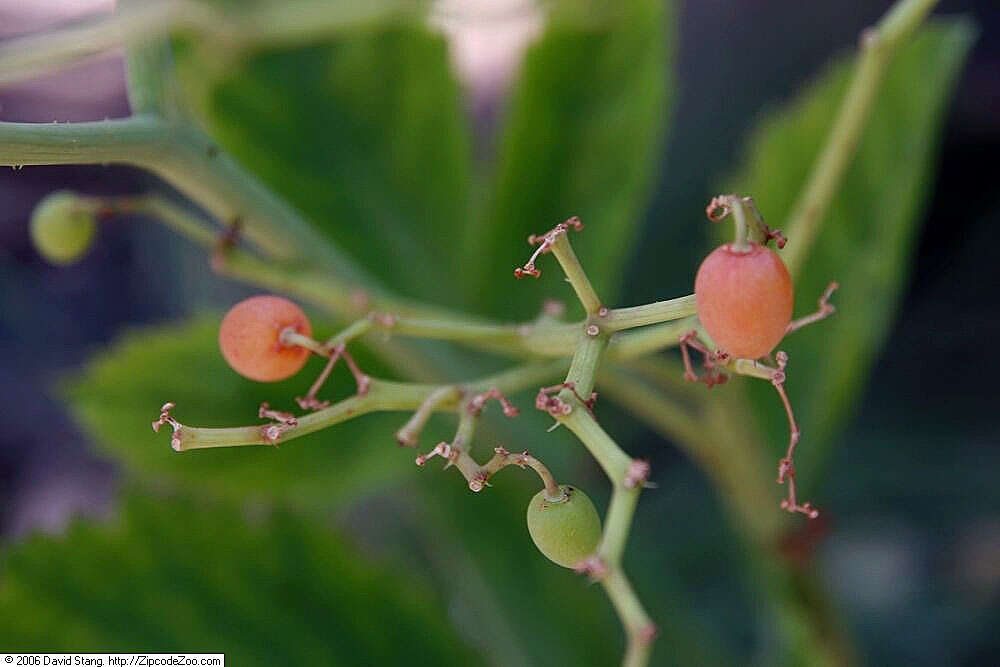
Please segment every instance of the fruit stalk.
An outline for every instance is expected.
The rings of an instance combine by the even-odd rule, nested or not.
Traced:
[[[401,382],[372,378],[367,393],[363,396],[353,396],[298,419],[298,426],[284,433],[280,442],[291,440],[373,411],[399,411],[416,410],[434,392],[441,389],[442,385]],[[512,393],[544,383],[564,372],[567,367],[566,359],[524,364],[497,374],[455,385],[469,392],[476,393],[497,387],[506,393]],[[276,444],[262,437],[260,425],[224,428],[195,427],[181,424],[180,443],[175,449],[182,452],[191,449],[267,445]],[[435,406],[436,411],[455,411],[458,407],[458,399],[451,399]]]

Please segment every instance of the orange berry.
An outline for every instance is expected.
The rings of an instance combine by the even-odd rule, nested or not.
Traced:
[[[746,251],[735,250],[730,243],[719,247],[705,258],[698,271],[695,282],[695,292],[698,316],[705,329],[720,349],[737,358],[755,359],[768,355],[782,339],[791,320],[793,304],[793,287],[791,278],[782,260],[773,250],[751,242]]]
[[[250,379],[261,382],[276,382],[287,378],[297,373],[307,361],[310,351],[300,346],[283,344],[280,339],[281,332],[289,327],[306,336],[312,335],[310,322],[300,307],[285,298],[267,295],[261,295],[248,298],[232,307],[221,322],[219,333],[219,345],[224,358],[236,372]]]

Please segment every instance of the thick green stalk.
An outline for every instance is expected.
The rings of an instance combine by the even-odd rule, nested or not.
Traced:
[[[235,50],[251,45],[268,46],[307,41],[325,35],[372,25],[394,15],[408,12],[417,16],[423,3],[403,0],[367,0],[363,2],[326,2],[322,0],[286,0],[280,3],[260,3],[237,12],[224,12],[214,3],[195,0],[147,0],[140,2],[124,3],[113,12],[102,14],[55,29],[6,40],[0,43],[0,86],[48,73],[119,46],[148,44],[178,31],[189,30],[204,34],[214,42],[227,44]]]
[[[668,300],[656,302],[639,306],[609,310],[605,316],[600,316],[594,320],[605,331],[617,331],[683,319],[696,314],[697,311],[694,294]]]
[[[876,26],[867,30],[862,34],[860,46],[861,54],[848,90],[837,114],[834,124],[785,225],[788,241],[783,257],[792,274],[797,275],[806,259],[817,236],[833,198],[856,151],[889,63],[901,44],[915,31],[936,4],[938,0],[901,0],[895,4]]]
[[[559,262],[566,276],[567,281],[571,284],[586,312],[590,316],[597,315],[602,307],[601,301],[593,286],[571,246],[568,237],[568,230],[556,235],[550,246],[550,250]]]
[[[354,396],[299,418],[296,426],[284,430],[278,439],[268,438],[262,429],[265,424],[226,428],[201,428],[177,423],[173,439],[173,447],[179,451],[206,448],[270,445],[286,442],[370,412],[416,410],[433,394],[441,390],[441,385],[398,382],[372,378],[367,394]],[[498,374],[453,385],[470,394],[495,388],[505,393],[511,393],[536,386],[552,379],[565,370],[567,364],[563,359],[554,361],[523,365]],[[432,407],[436,411],[453,411],[458,408],[461,392],[450,393]]]

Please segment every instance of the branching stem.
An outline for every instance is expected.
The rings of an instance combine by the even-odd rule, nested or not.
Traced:
[[[604,470],[612,486],[612,498],[603,526],[602,537],[596,553],[579,565],[578,569],[601,582],[626,631],[627,646],[623,664],[627,667],[641,667],[647,664],[656,629],[631,586],[622,567],[622,558],[639,495],[649,471],[648,464],[630,458],[597,422],[589,404],[585,404],[581,397],[591,395],[599,367],[610,342],[610,335],[604,332],[592,337],[589,332],[580,337],[562,390],[557,398],[571,409],[567,411],[550,412],[557,421],[572,431]],[[587,289],[576,291],[589,313]],[[589,285],[588,279],[579,283]]]
[[[594,319],[603,330],[611,332],[674,321],[695,315],[697,311],[694,294],[673,299],[632,307],[607,310],[607,315]]]
[[[416,410],[434,392],[440,389],[440,385],[400,382],[373,378],[365,395],[355,395],[298,419],[298,425],[282,434],[280,439],[282,443],[370,412]],[[206,448],[269,445],[276,444],[263,437],[260,425],[226,428],[210,428],[187,426],[174,419],[177,425],[172,446],[178,451]],[[565,371],[567,365],[565,359],[521,365],[501,373],[458,385],[471,392],[485,391],[495,386],[508,394],[541,384]],[[458,398],[438,403],[436,410],[454,411],[458,406]]]
[[[483,480],[484,483],[497,472],[507,466],[514,465],[523,468],[528,467],[535,471],[542,481],[546,494],[546,499],[552,502],[560,502],[565,500],[566,496],[559,486],[549,469],[539,460],[525,451],[521,453],[511,453],[501,446],[494,449],[494,455],[487,463],[482,466],[482,471],[485,476]]]

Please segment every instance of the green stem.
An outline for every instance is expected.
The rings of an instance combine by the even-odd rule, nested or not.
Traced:
[[[521,454],[508,452],[502,448],[498,448],[494,456],[479,469],[488,480],[503,468],[513,465],[520,467],[526,466],[532,469],[539,477],[543,484],[546,500],[555,503],[565,502],[568,497],[559,485],[550,470],[538,458],[526,453]]]
[[[133,197],[97,197],[81,196],[82,199],[108,214],[121,216],[137,215],[149,217],[160,222],[173,231],[196,244],[208,248],[213,248],[217,243],[222,232],[220,227],[187,210],[182,205],[157,194],[145,194]]]
[[[936,4],[938,0],[901,0],[895,4],[876,26],[865,31],[861,40],[861,56],[826,142],[810,173],[786,223],[788,241],[783,257],[791,273],[796,276],[800,272],[818,234],[831,202],[856,151],[889,63],[900,45],[913,33]]]
[[[343,2],[331,3],[320,0],[286,0],[281,3],[262,3],[231,12],[220,11],[213,3],[191,0],[147,0],[140,2],[123,4],[114,11],[52,30],[6,40],[0,44],[0,86],[50,72],[122,45],[147,44],[181,30],[191,30],[204,34],[208,40],[224,44],[234,50],[251,45],[269,46],[308,41],[325,35],[372,25],[402,11],[418,9],[418,3],[395,0],[368,0],[362,3]]]
[[[568,397],[574,407],[570,414],[559,419],[561,423],[572,431],[588,450],[604,471],[614,487],[622,483],[628,472],[632,460],[603,429],[584,406],[571,397]]]
[[[365,395],[352,397],[298,419],[298,425],[285,431],[279,439],[282,443],[373,411],[391,411],[416,410],[434,393],[443,388],[439,385],[398,382],[372,378],[368,391]],[[275,443],[265,438],[260,425],[226,428],[202,428],[180,424],[176,439],[175,449],[182,451],[193,449],[260,445],[271,445]],[[472,393],[496,388],[505,393],[511,393],[539,385],[557,376],[567,368],[564,359],[515,367],[507,371],[454,386]],[[458,407],[461,391],[457,391],[435,405],[433,409],[453,411]]]
[[[619,484],[614,487],[605,521],[605,528],[597,553],[605,565],[617,566],[621,563],[631,526],[632,517],[635,511],[640,491],[639,487],[629,489]]]
[[[731,196],[727,198],[730,207],[735,227],[734,241],[729,245],[734,251],[743,253],[748,252],[751,248],[749,238],[750,229],[747,219],[747,214],[743,202],[739,196]]]
[[[568,402],[572,400],[578,404],[575,400],[577,395],[587,397],[593,390],[596,373],[609,342],[610,338],[606,334],[593,337],[584,334],[579,338],[565,382],[574,385],[572,389],[564,389],[559,397]]]
[[[635,463],[599,425],[589,408],[581,403],[577,396],[588,396],[593,388],[596,374],[610,338],[604,334],[595,337],[583,335],[578,344],[565,382],[573,386],[560,392],[559,398],[573,407],[570,412],[557,417],[558,421],[571,430],[584,445],[606,473],[612,486],[612,498],[604,523],[601,541],[595,554],[598,561],[599,577],[626,630],[627,646],[623,664],[629,667],[642,667],[647,664],[656,630],[622,570],[621,562],[643,480],[631,484],[627,482],[630,471]]]
[[[324,348],[331,350],[341,345],[345,345],[367,333],[373,327],[373,322],[371,318],[364,318],[356,321],[324,342]]]
[[[157,113],[166,118],[175,116],[177,112],[175,89],[173,85],[173,61],[170,43],[165,37],[132,46],[126,50],[125,67],[129,103],[133,114]]]
[[[601,582],[618,615],[622,620],[627,636],[626,652],[622,663],[623,667],[644,667],[648,662],[652,648],[652,643],[655,636],[655,627],[642,606],[623,570],[617,566],[608,569]]]
[[[418,337],[469,343],[499,352],[561,357],[568,356],[572,349],[572,342],[578,335],[582,324],[549,323],[503,324],[455,318],[426,318],[417,316],[396,318],[385,328],[391,332]]]
[[[590,316],[597,315],[602,306],[601,301],[572,248],[568,238],[568,230],[558,234],[551,244],[550,250],[559,262],[566,276],[567,281],[571,284],[586,312]]]
[[[328,407],[299,418],[297,426],[282,434],[280,439],[282,443],[317,431],[370,412],[382,410],[404,410],[417,407],[434,388],[431,386],[373,380],[365,396],[353,396]],[[262,425],[227,428],[201,428],[182,425],[175,434],[174,447],[175,451],[186,451],[194,449],[276,444],[266,438],[262,429]]]
[[[151,113],[118,120],[64,124],[0,123],[0,165],[98,164],[119,163],[145,168],[178,188],[218,219],[227,222],[241,220],[248,239],[271,255],[285,259],[304,257],[358,282],[370,282],[353,261],[337,251],[288,205],[242,168],[206,136],[182,124],[168,122]]]
[[[656,302],[639,306],[609,310],[605,316],[597,318],[597,322],[603,330],[612,332],[627,329],[668,322],[681,319],[696,314],[697,310],[694,294],[668,300]]]
[[[753,433],[752,420],[743,402],[730,395],[718,394],[709,401],[700,398],[699,387],[676,382],[681,373],[680,368],[662,359],[645,359],[638,367],[648,382],[639,382],[632,372],[613,370],[602,376],[602,387],[615,399],[687,452],[715,484],[737,531],[747,544],[754,572],[778,618],[777,631],[783,638],[783,650],[798,661],[804,656],[815,664],[846,665],[856,662],[850,642],[836,622],[812,572],[801,564],[789,560],[779,549],[788,526],[788,518],[776,510],[777,499],[773,484],[773,467]],[[678,406],[683,403],[692,404],[691,410],[681,411]]]
[[[459,420],[455,435],[452,442],[460,448],[464,453],[471,454],[473,440],[478,420],[469,410],[467,401],[462,401],[459,406]],[[460,390],[458,394],[458,399],[466,398]]]

